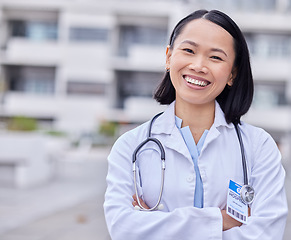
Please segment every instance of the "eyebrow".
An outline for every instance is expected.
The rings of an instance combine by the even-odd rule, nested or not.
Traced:
[[[189,44],[195,47],[197,47],[200,45],[192,41],[188,40],[183,40],[185,41],[181,42],[181,44],[185,44],[183,43]],[[226,54],[226,52],[219,48],[211,48],[211,51],[218,52],[222,53],[223,54],[227,57],[229,56]]]

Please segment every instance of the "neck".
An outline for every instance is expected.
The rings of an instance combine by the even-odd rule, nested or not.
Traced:
[[[215,113],[215,103],[214,101],[210,103],[198,105],[182,102],[176,100],[175,111],[176,115],[183,120],[182,125],[182,127],[189,126],[190,129],[196,143],[196,145],[203,133],[206,129],[210,129],[214,121]]]

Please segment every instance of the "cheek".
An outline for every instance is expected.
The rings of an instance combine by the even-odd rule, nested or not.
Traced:
[[[172,83],[175,86],[173,87],[177,87],[175,85],[179,82],[180,78],[180,71],[185,67],[185,63],[181,60],[180,60],[177,58],[173,58],[171,62],[169,68],[170,66],[170,76]]]
[[[182,54],[177,53],[173,53],[173,54],[170,59],[170,67],[172,67],[172,68],[177,70],[178,69],[187,64],[187,59],[184,57],[180,55]]]
[[[231,78],[232,74],[231,72],[231,68],[230,67],[227,67],[223,68],[217,69],[216,73],[216,77],[219,82],[225,84],[223,83],[227,84]]]

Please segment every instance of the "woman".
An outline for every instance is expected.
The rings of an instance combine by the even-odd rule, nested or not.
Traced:
[[[105,197],[104,209],[108,228],[112,239],[169,239],[173,240],[198,239],[222,239],[226,240],[243,239],[277,240],[282,239],[288,210],[284,187],[285,172],[281,165],[281,157],[274,141],[265,131],[240,121],[241,116],[247,112],[252,102],[253,90],[253,82],[247,46],[242,33],[233,20],[223,13],[215,10],[211,11],[199,10],[182,19],[173,30],[166,53],[166,74],[154,97],[160,104],[170,104],[165,112],[153,121],[151,136],[158,139],[164,146],[166,158],[166,164],[164,188],[161,203],[164,209],[150,212],[133,210],[138,200],[135,194],[132,170],[132,155],[136,147],[147,138],[149,126],[148,122],[125,134],[116,141],[108,158],[109,164],[107,180],[108,186]],[[152,207],[156,204],[160,191],[161,168],[160,151],[156,144],[149,142],[137,154],[137,181],[139,197],[142,205],[146,208]],[[242,170],[241,151],[235,127],[238,123],[244,147],[249,184],[255,189],[255,200],[248,206],[249,216],[245,225],[226,214],[230,180],[243,186],[244,174]]]

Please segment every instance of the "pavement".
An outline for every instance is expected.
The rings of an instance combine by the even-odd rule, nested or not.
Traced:
[[[0,187],[0,240],[53,240],[108,240],[110,239],[105,222],[103,210],[104,195],[106,187],[105,179],[107,171],[107,163],[106,158],[109,152],[109,148],[98,148],[86,153],[86,156],[81,156],[79,152],[72,152],[68,153],[65,159],[72,159],[57,163],[56,176],[49,182],[40,186],[26,189],[8,188]],[[83,162],[79,159],[85,159]]]
[[[74,161],[62,163],[57,176],[47,184],[28,189],[0,188],[0,239],[3,240],[97,240],[110,240],[104,218],[103,208],[104,194],[106,186],[105,178],[107,171],[107,166],[106,157],[110,151],[108,147],[103,149],[95,149],[87,156],[84,162]],[[286,187],[289,206],[291,206],[291,168],[285,167],[287,171],[286,182]],[[289,215],[285,232],[284,240],[291,240],[291,217]]]

